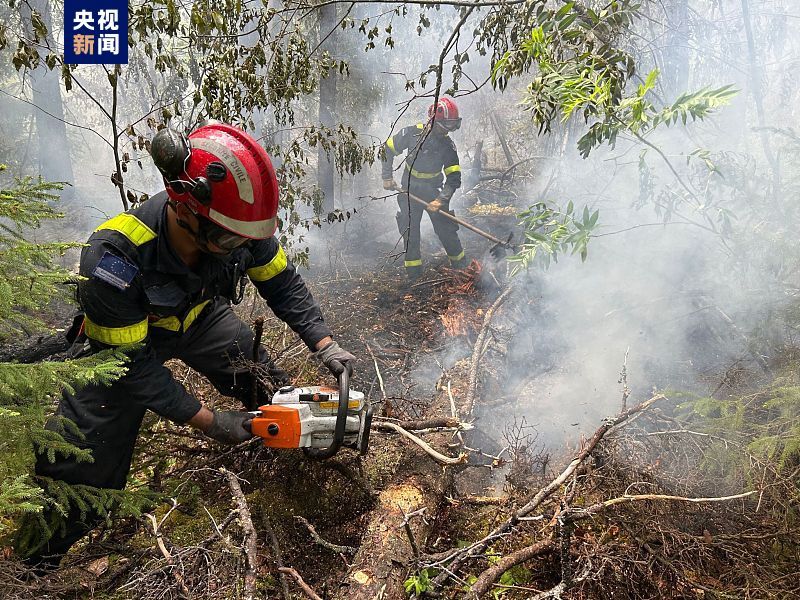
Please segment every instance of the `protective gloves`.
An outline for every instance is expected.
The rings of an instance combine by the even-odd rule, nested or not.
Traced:
[[[402,189],[396,182],[394,179],[383,179],[383,189],[391,191],[401,191]]]
[[[211,426],[204,433],[209,437],[221,443],[233,445],[250,439],[254,436],[251,432],[251,423],[254,416],[250,413],[232,410],[233,411],[213,411],[213,420]]]
[[[426,210],[432,213],[437,212],[444,206],[444,203],[438,198],[428,203]]]
[[[356,360],[355,356],[344,350],[334,341],[332,341],[314,354],[331,372],[337,378],[347,369],[348,374],[352,375],[353,370],[352,363]]]

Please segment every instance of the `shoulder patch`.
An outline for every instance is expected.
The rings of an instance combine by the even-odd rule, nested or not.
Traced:
[[[95,268],[92,272],[92,275],[120,290],[126,290],[139,271],[139,268],[120,257],[106,251],[103,255]]]

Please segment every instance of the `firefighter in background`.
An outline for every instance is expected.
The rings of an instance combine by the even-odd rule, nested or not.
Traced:
[[[399,211],[396,217],[399,230],[405,241],[405,267],[409,278],[414,279],[421,275],[420,228],[422,214],[427,210],[435,232],[444,247],[453,268],[464,268],[467,263],[464,250],[458,235],[458,224],[441,215],[440,211],[452,212],[449,208],[449,203],[454,193],[461,185],[461,173],[457,151],[454,143],[448,134],[458,129],[461,123],[457,106],[451,98],[442,98],[428,109],[428,123],[407,127],[389,138],[384,145],[385,157],[382,164],[383,187],[387,190],[406,191],[428,202],[427,207],[410,200],[406,194],[398,194]],[[407,150],[402,178],[402,188],[396,184],[393,174],[393,159]]]
[[[215,123],[201,127],[186,137],[168,129],[161,130],[151,143],[153,159],[164,178],[166,189],[132,210],[106,221],[93,233],[81,254],[79,292],[87,352],[129,344],[140,344],[130,355],[127,374],[109,386],[89,385],[75,394],[64,393],[56,414],[74,422],[83,436],[64,429],[59,420],[50,421],[47,428],[59,430],[70,443],[90,451],[94,460],[91,465],[58,454],[54,463],[39,455],[36,473],[70,483],[121,490],[125,485],[139,428],[148,409],[178,424],[188,424],[223,444],[236,444],[252,437],[249,425],[253,415],[239,410],[208,410],[174,378],[163,362],[175,357],[207,377],[221,394],[238,398],[250,410],[267,402],[268,394],[241,361],[253,356],[254,332],[231,309],[241,299],[247,277],[274,313],[289,325],[335,376],[351,370],[354,357],[334,342],[319,307],[275,237],[279,186],[267,152],[248,134],[232,126]],[[81,521],[75,508],[66,520],[64,535],[56,533],[45,546],[25,548],[29,563],[55,567],[69,547],[100,521],[96,513]],[[277,385],[287,383],[285,374],[276,367],[262,347],[258,358]]]

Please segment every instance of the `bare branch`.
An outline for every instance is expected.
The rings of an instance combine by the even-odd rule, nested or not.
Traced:
[[[302,577],[295,569],[287,567],[279,567],[278,570],[282,573],[288,574],[294,578],[298,585],[307,596],[313,600],[322,600],[322,598],[304,581]]]
[[[466,463],[467,458],[467,454],[462,454],[457,457],[449,457],[442,454],[433,448],[423,440],[394,423],[388,422],[381,422],[376,424],[377,429],[388,430],[398,433],[416,444],[435,460],[441,464],[446,465],[454,465]]]
[[[303,524],[308,530],[311,536],[317,544],[334,552],[342,554],[354,555],[357,551],[357,548],[351,546],[334,544],[321,537],[310,522],[302,516],[294,515],[294,518]]]
[[[257,560],[256,533],[246,499],[243,493],[237,475],[220,466],[219,471],[226,477],[238,509],[239,519],[245,534],[245,540],[244,549],[246,561],[244,599],[251,600],[255,597],[256,574]]]

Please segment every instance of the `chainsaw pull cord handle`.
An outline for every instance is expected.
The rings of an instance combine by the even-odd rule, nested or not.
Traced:
[[[349,406],[349,376],[346,367],[339,377],[339,402],[333,440],[330,446],[326,448],[304,448],[305,455],[310,458],[320,460],[330,458],[336,454],[341,447],[344,441],[348,410]]]

